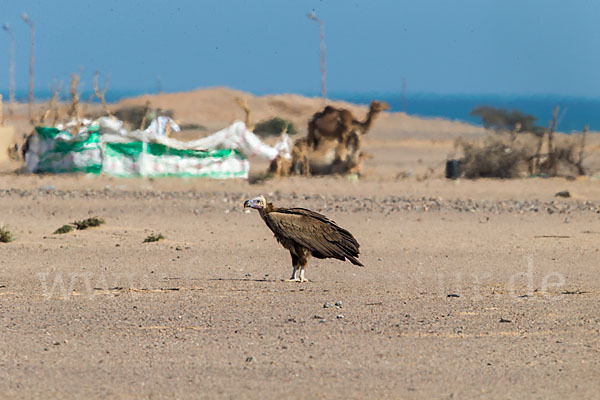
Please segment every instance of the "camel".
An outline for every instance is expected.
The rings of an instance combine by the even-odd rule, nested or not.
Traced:
[[[353,127],[360,130],[362,135],[366,134],[369,131],[372,124],[377,116],[380,112],[389,110],[390,108],[387,103],[375,100],[370,103],[370,108],[364,121],[361,122],[353,119]]]
[[[324,140],[318,149],[313,149],[309,146],[307,137],[296,140],[292,150],[292,158],[291,162],[279,157],[271,164],[270,171],[277,176],[300,175],[308,176],[313,175],[348,174],[360,174],[364,160],[373,157],[365,153],[359,151],[358,145],[354,146],[342,143],[335,140]]]
[[[315,113],[308,124],[308,136],[299,139],[294,143],[291,162],[277,159],[270,166],[269,171],[277,176],[300,175],[320,175],[353,173],[360,174],[364,160],[372,157],[360,151],[362,136],[369,131],[378,113],[390,109],[387,103],[372,100],[368,114],[363,121],[357,121],[349,110],[327,106],[320,112]]]
[[[366,134],[369,130],[377,115],[382,111],[389,110],[389,104],[375,100],[371,102],[369,111],[363,121],[356,120],[350,111],[345,109],[339,109],[332,106],[326,106],[324,110],[314,114],[308,125],[308,142],[313,149],[318,149],[324,139],[333,139],[345,144],[352,131],[358,131],[360,135]]]
[[[323,111],[315,113],[309,122],[307,140],[311,148],[317,149],[323,139],[336,139],[343,142],[351,129],[354,118],[351,112],[345,109],[339,109],[328,105]]]

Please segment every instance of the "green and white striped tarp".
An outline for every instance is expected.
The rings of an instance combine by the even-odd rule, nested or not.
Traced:
[[[50,127],[36,127],[37,136],[30,139],[28,152],[26,154],[26,159],[31,162],[35,162],[36,167],[32,172],[58,173],[81,172],[99,174],[102,168],[102,158],[100,140],[100,136],[97,129],[90,129],[73,137],[69,132]]]
[[[49,127],[36,127],[37,134],[30,140],[29,149],[26,154],[26,163],[30,171],[36,173],[70,173],[81,172],[126,177],[140,176],[147,177],[163,177],[167,176],[225,178],[248,178],[249,163],[245,155],[237,149],[227,148],[201,149],[201,142],[188,144],[171,139],[137,133],[130,136],[123,136],[111,134],[101,135],[97,125],[93,125],[75,136],[65,131]]]
[[[125,177],[132,176],[159,177],[174,176],[185,177],[206,177],[219,179],[228,178],[248,178],[249,163],[241,153],[233,149],[221,149],[206,151],[189,149],[185,150],[174,149],[159,143],[149,143],[136,141],[127,143],[104,143],[103,148],[103,155],[102,172],[109,175]]]

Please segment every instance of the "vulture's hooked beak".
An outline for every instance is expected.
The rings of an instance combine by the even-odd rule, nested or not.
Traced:
[[[266,204],[266,200],[265,199],[262,195],[255,198],[248,200],[247,199],[244,203],[244,208],[248,207],[260,210],[264,208]]]
[[[258,209],[261,207],[256,203],[256,199],[249,199],[251,200],[246,200],[244,203],[244,208],[253,208]]]

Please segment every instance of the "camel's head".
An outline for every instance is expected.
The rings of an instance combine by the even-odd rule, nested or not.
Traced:
[[[327,105],[322,112],[323,115],[328,114],[340,111],[334,107],[330,105]]]
[[[386,111],[390,109],[389,105],[385,102],[377,101],[378,100],[373,100],[370,105],[370,110],[373,112],[377,112]]]

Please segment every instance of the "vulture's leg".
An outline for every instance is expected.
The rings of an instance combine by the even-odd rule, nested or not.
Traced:
[[[293,272],[291,278],[286,280],[286,282],[298,282],[299,280],[300,279],[296,277],[298,268],[298,256],[297,256],[291,252],[290,252],[292,259],[293,268]]]
[[[300,268],[298,281],[301,282],[309,282],[307,281],[309,280],[304,277],[306,265],[307,265],[310,254],[309,252],[305,250],[306,251],[302,251],[301,255],[299,258],[299,264]]]

